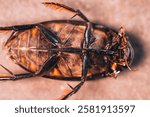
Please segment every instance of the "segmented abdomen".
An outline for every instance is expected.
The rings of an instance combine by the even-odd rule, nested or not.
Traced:
[[[11,38],[13,39],[6,44],[8,45],[6,45],[9,51],[8,53],[11,59],[12,59],[18,64],[22,66],[28,70],[31,71],[35,72],[40,69],[40,68],[46,60],[50,57],[52,53],[48,50],[52,47],[52,44],[46,40],[43,34],[36,28],[31,28],[33,29],[22,31],[23,32],[18,32]]]

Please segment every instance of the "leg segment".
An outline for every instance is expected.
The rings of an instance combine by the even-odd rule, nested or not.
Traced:
[[[42,75],[46,72],[54,68],[57,63],[59,59],[60,58],[56,55],[53,56],[44,63],[44,64],[39,71],[36,72],[35,75]]]
[[[95,39],[95,38],[91,31],[91,23],[87,22],[87,25],[84,36],[85,40],[85,48],[88,48],[90,45]]]
[[[8,69],[2,65],[0,63],[0,66],[6,70],[10,75],[4,74],[0,74],[0,81],[5,80],[17,80],[25,78],[29,78],[34,76],[34,73],[29,73],[19,74],[15,74],[13,73]]]
[[[47,29],[44,25],[40,24],[37,25],[37,26],[39,29],[44,35],[48,41],[55,45],[57,45],[57,43],[61,43],[61,42],[58,36],[55,34],[49,29]]]
[[[12,30],[16,31],[27,30],[32,28],[36,26],[35,24],[30,24],[32,25],[20,25],[16,26],[4,27],[0,27],[0,30]]]
[[[89,20],[87,18],[80,10],[72,8],[62,4],[50,2],[43,2],[43,4],[47,7],[57,10],[64,10],[72,13],[75,14],[72,18],[76,16],[77,15],[84,20],[84,21],[89,22]]]
[[[23,74],[14,74],[11,76],[4,74],[0,74],[0,81],[7,80],[18,80],[22,79],[29,78],[33,77],[35,75],[32,73],[25,73]]]

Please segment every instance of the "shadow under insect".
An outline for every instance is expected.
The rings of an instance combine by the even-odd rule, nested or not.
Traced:
[[[140,37],[138,37],[135,35],[129,32],[128,32],[126,33],[132,46],[134,50],[134,58],[132,62],[132,66],[135,67],[136,67],[142,62],[144,57],[145,57],[144,46],[144,44],[143,46],[139,38]]]

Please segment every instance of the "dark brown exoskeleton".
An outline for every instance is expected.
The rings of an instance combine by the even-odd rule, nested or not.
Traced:
[[[17,80],[36,76],[40,76],[46,78],[65,80],[69,80],[80,79],[80,83],[73,87],[69,85],[71,91],[65,95],[62,99],[66,99],[77,92],[81,87],[87,79],[93,79],[96,77],[104,77],[111,76],[116,77],[118,73],[127,67],[130,69],[129,65],[130,65],[133,59],[134,54],[133,49],[130,43],[125,35],[124,28],[120,28],[119,33],[107,27],[97,24],[90,22],[86,16],[79,10],[71,8],[62,4],[45,2],[44,5],[50,8],[56,9],[65,10],[74,14],[72,18],[78,16],[84,21],[71,20],[65,20],[49,21],[28,25],[22,25],[7,27],[0,27],[0,31],[7,30],[11,30],[12,32],[11,36],[7,40],[4,46],[7,50],[10,59],[29,73],[15,74],[8,69],[2,65],[1,66],[12,75],[8,75],[0,74],[1,80]]]

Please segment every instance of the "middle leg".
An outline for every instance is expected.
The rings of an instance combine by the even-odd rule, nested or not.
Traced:
[[[91,41],[93,38],[94,37],[91,32],[91,24],[89,23],[87,23],[87,25],[84,35],[85,40],[84,38],[83,52],[83,56],[82,69],[82,74],[80,83],[78,84],[74,87],[73,88],[70,84],[69,87],[73,90],[61,98],[63,100],[67,99],[68,98],[77,92],[82,86],[85,82],[87,78],[88,68],[88,59],[89,55],[88,57],[88,51],[85,50],[88,49],[92,41]]]
[[[88,67],[88,56],[89,55],[85,54],[83,59],[82,70],[82,75],[80,83],[78,84],[74,87],[72,87],[72,86],[68,84],[68,86],[73,90],[61,98],[61,100],[64,100],[68,98],[77,92],[82,86],[85,82],[87,77]]]

